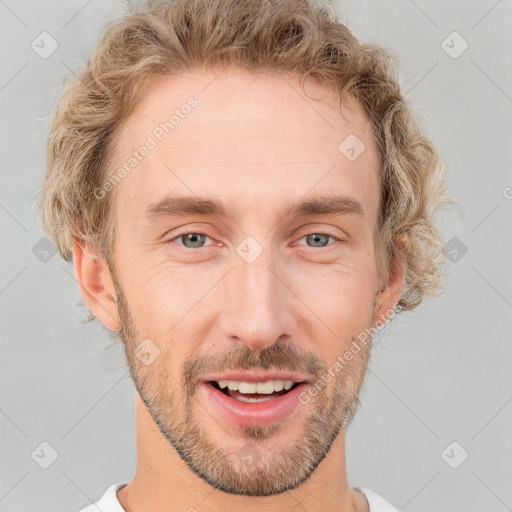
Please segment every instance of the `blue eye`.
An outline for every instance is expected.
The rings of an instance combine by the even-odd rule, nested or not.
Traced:
[[[317,245],[309,246],[314,248],[318,247],[322,248],[327,246],[328,245],[333,245],[327,243],[329,239],[330,238],[334,239],[332,240],[340,241],[340,239],[331,235],[323,233],[314,233],[306,235],[303,238],[309,239],[309,241],[313,241],[313,243],[318,243],[321,245]]]
[[[190,232],[186,233],[183,233],[170,240],[170,243],[181,239],[182,243],[179,244],[190,249],[199,249],[204,247],[205,240],[210,237],[204,233],[194,232]],[[328,244],[329,239],[332,239],[336,241],[341,241],[341,239],[325,233],[312,233],[302,237],[301,239],[307,239],[308,243],[319,244],[317,245],[309,245],[309,247],[316,248],[322,248],[332,244]]]
[[[206,238],[210,238],[208,236],[202,233],[192,232],[184,233],[170,240],[173,241],[181,239],[187,241],[183,244],[187,248],[202,248],[201,243],[203,243]],[[185,245],[189,243],[192,245]]]

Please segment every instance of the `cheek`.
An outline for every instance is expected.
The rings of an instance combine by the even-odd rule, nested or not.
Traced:
[[[123,278],[123,287],[136,325],[142,330],[158,338],[172,336],[174,329],[182,331],[185,326],[190,323],[189,315],[194,314],[199,315],[202,307],[208,303],[208,296],[218,282],[224,271],[208,271],[205,266],[185,265],[172,262],[168,260],[152,258],[148,254],[140,258],[134,257],[124,263],[126,268]]]
[[[338,354],[346,344],[349,344],[352,336],[356,336],[371,324],[373,308],[374,292],[374,275],[367,266],[351,266],[344,265],[317,273],[311,272],[309,276],[294,276],[294,290],[310,311],[312,315],[320,320],[318,329],[322,329],[323,335],[316,334],[319,342],[322,337],[326,339],[326,351]]]

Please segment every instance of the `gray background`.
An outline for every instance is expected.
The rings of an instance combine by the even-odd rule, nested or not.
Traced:
[[[511,158],[512,90],[510,28],[512,20],[512,3],[504,0],[452,1],[340,1],[341,16],[360,39],[394,48],[400,57],[402,87],[449,170],[450,192],[459,201],[460,210],[441,216],[443,235],[452,255],[446,295],[426,301],[418,310],[397,317],[377,345],[362,396],[363,405],[348,433],[347,468],[350,484],[371,488],[405,511],[512,511],[512,445],[511,441],[512,409],[510,317],[512,312],[511,244],[512,192]],[[40,186],[45,164],[45,141],[48,117],[64,75],[79,68],[95,44],[102,25],[121,13],[119,1],[28,1],[0,0],[1,73],[0,162],[1,166],[0,215],[1,242],[0,291],[2,353],[0,360],[1,395],[0,412],[1,444],[0,511],[74,511],[96,500],[110,484],[131,480],[136,464],[134,393],[120,346],[112,346],[105,330],[80,323],[86,317],[72,269],[40,239],[44,236],[32,205]],[[58,42],[58,49],[43,59],[30,45],[45,30]],[[464,42],[455,31],[470,45],[467,50],[455,59]],[[59,456],[46,470],[39,466],[51,463],[54,449]]]

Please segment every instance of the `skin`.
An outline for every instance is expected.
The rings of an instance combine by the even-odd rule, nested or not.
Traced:
[[[106,327],[119,333],[138,393],[136,397],[138,463],[134,478],[117,496],[127,512],[186,510],[213,511],[237,510],[274,512],[294,509],[353,512],[367,510],[367,500],[348,486],[345,463],[345,431],[357,408],[372,344],[361,345],[361,350],[306,404],[301,404],[283,422],[268,426],[235,426],[222,418],[198,389],[197,379],[214,370],[267,367],[297,370],[317,379],[343,355],[357,335],[389,317],[402,292],[404,263],[394,261],[389,276],[378,276],[375,233],[379,200],[379,158],[368,120],[358,103],[351,99],[341,116],[336,96],[318,84],[307,82],[308,99],[293,76],[254,75],[231,67],[218,75],[203,70],[155,80],[118,135],[115,163],[121,166],[161,121],[193,95],[199,103],[115,188],[115,247],[110,265],[92,248],[75,242],[74,255],[75,268],[87,306]],[[149,218],[144,214],[149,204],[176,193],[216,199],[237,210],[234,217],[192,214]],[[288,217],[282,209],[298,201],[335,193],[349,196],[364,204],[365,215],[337,214]],[[350,162],[337,147],[350,134],[356,134],[367,149],[356,159]],[[263,252],[249,264],[235,250],[249,236],[257,240]],[[138,345],[148,338],[157,357],[147,366],[136,357]],[[240,456],[248,451],[254,455],[248,464]],[[197,233],[196,238],[176,237],[185,233]]]

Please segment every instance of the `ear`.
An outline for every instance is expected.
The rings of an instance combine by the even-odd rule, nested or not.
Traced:
[[[378,328],[383,325],[391,318],[403,291],[407,267],[407,263],[405,255],[399,252],[394,258],[390,265],[388,274],[386,277],[385,282],[381,282],[378,290],[373,321],[373,326]],[[384,288],[382,291],[382,285]]]
[[[118,331],[121,325],[116,302],[117,300],[112,278],[106,261],[102,258],[87,244],[81,241],[74,241],[73,256],[74,266],[82,297],[90,310],[99,321],[107,328],[114,331]]]

